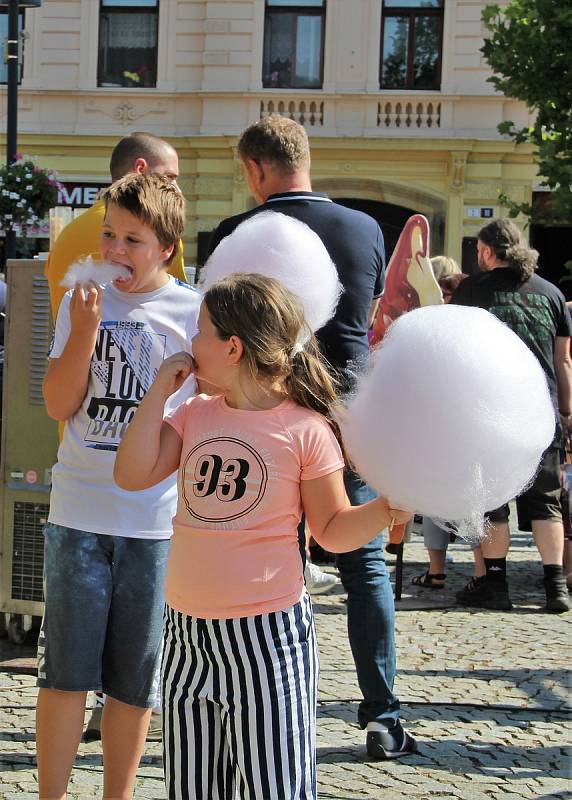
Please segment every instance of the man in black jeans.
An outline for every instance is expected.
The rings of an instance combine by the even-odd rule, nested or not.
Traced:
[[[344,291],[335,315],[317,334],[323,354],[336,371],[345,390],[353,388],[355,372],[368,356],[367,331],[382,290],[385,258],[383,236],[378,224],[367,215],[335,204],[326,195],[313,192],[310,179],[310,153],[308,139],[304,128],[292,120],[276,115],[257,122],[244,131],[237,146],[249,188],[258,205],[254,210],[224,220],[213,233],[209,247],[210,252],[243,221],[262,211],[275,211],[294,217],[305,223],[320,237],[336,266]],[[336,563],[344,586],[348,594],[348,633],[363,698],[357,716],[362,728],[367,728],[366,750],[371,757],[382,759],[400,757],[416,751],[416,741],[403,729],[399,720],[399,702],[393,692],[395,672],[395,620],[393,595],[382,552],[381,533],[367,545],[353,552],[336,555]],[[345,481],[349,498],[353,505],[364,504],[376,494],[353,472],[346,470]]]
[[[572,419],[572,362],[570,356],[570,339],[572,328],[564,297],[554,285],[535,275],[538,253],[527,246],[518,227],[509,219],[499,219],[491,222],[479,231],[477,246],[480,274],[471,276],[461,283],[453,295],[452,303],[483,308],[491,312],[515,332],[536,356],[545,373],[555,410],[560,415],[562,428],[570,429]],[[569,611],[570,604],[563,568],[564,533],[561,504],[560,463],[561,426],[557,425],[557,436],[543,456],[539,470],[532,485],[516,499],[519,529],[532,532],[543,562],[546,610],[555,613]],[[484,577],[473,579],[456,596],[459,605],[508,610],[512,607],[506,577],[506,558],[510,542],[508,521],[510,508],[506,505],[488,514],[493,530],[481,543],[486,570]]]

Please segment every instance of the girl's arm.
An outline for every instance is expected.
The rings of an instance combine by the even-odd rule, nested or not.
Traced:
[[[381,497],[359,506],[351,506],[345,490],[343,479],[343,469],[319,478],[301,481],[301,493],[302,503],[312,535],[324,549],[335,553],[352,551],[366,544],[378,533],[393,523],[397,525],[406,523],[413,515],[408,512],[390,508],[386,498]]]
[[[61,356],[49,360],[48,367],[43,384],[43,393],[47,412],[50,417],[59,421],[65,421],[75,414],[84,400],[88,383],[91,359],[95,347],[101,316],[102,291],[100,287],[94,285],[88,288],[77,287],[74,291],[69,305],[70,323],[70,334]]]
[[[164,361],[153,384],[145,396],[128,427],[118,449],[114,467],[114,479],[121,488],[130,491],[142,490],[158,484],[179,467],[182,446],[181,438],[171,425],[163,421],[165,403],[169,396],[177,391],[192,371],[192,359],[188,353],[182,352],[172,356]]]

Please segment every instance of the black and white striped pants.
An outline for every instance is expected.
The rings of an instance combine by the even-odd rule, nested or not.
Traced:
[[[315,631],[310,598],[305,594],[299,603],[286,611],[237,619],[211,620],[193,618],[167,607],[162,674],[163,681],[164,767],[169,800],[235,800],[237,788],[239,797],[250,800],[316,800],[315,722],[318,664]]]

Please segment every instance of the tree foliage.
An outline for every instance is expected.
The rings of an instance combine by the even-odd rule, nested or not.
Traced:
[[[483,12],[483,20],[490,35],[485,41],[482,52],[494,73],[488,80],[505,95],[522,101],[537,115],[533,127],[517,128],[510,120],[499,125],[499,132],[510,135],[516,142],[528,142],[534,146],[540,174],[552,191],[551,217],[572,223],[572,2],[568,0],[511,0],[506,6],[488,5]],[[534,209],[528,204],[517,204],[505,198],[513,216],[521,212],[532,218]]]

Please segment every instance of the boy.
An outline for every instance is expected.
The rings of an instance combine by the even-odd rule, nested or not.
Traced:
[[[104,196],[106,207],[100,248],[102,260],[126,266],[129,276],[106,285],[68,291],[60,307],[43,391],[49,416],[67,422],[54,471],[49,520],[45,530],[45,612],[38,648],[37,744],[40,798],[64,798],[82,732],[86,695],[89,690],[102,690],[108,695],[102,722],[105,798],[130,798],[157,689],[162,629],[164,571],[176,502],[176,474],[150,489],[133,493],[121,491],[113,482],[113,466],[120,439],[165,357],[188,348],[195,332],[200,298],[197,292],[168,276],[167,268],[185,226],[184,200],[177,186],[155,174],[129,174],[112,185]],[[190,384],[180,390],[188,396]]]

